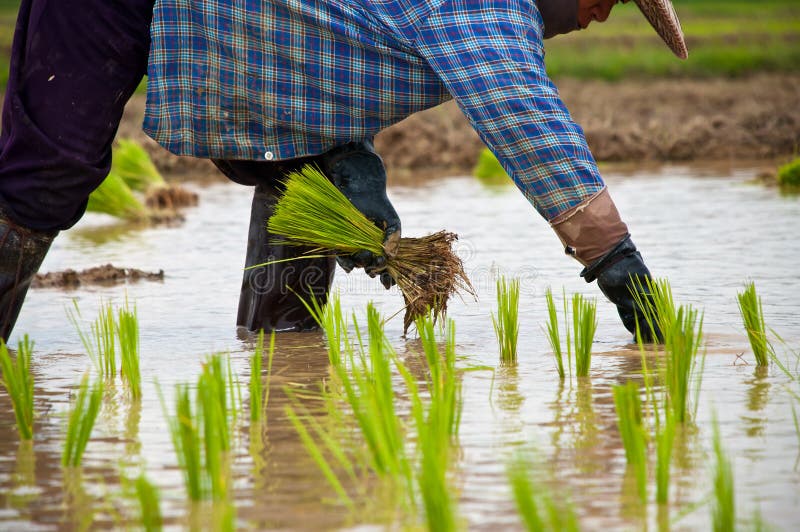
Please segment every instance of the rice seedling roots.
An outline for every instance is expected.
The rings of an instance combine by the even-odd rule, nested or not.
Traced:
[[[164,210],[169,210],[186,207],[196,206],[198,202],[198,195],[195,193],[179,185],[166,185],[168,186],[153,187],[148,190],[145,197],[145,204],[149,209]]]
[[[275,244],[312,247],[314,256],[347,255],[366,250],[374,255],[385,257],[385,269],[395,280],[404,297],[406,305],[404,327],[406,331],[416,318],[424,316],[430,308],[436,320],[446,312],[449,297],[460,290],[475,296],[474,290],[463,268],[463,264],[452,248],[458,236],[453,233],[442,231],[422,237],[402,238],[385,246],[383,231],[356,208],[344,194],[336,188],[320,170],[312,166],[306,166],[301,171],[288,174],[284,182],[284,192],[277,204],[273,215],[268,222],[268,230],[281,238],[273,239]]]
[[[449,298],[459,292],[466,293],[475,297],[475,292],[464,270],[462,260],[452,251],[453,244],[458,238],[456,234],[444,231],[422,237],[401,237],[396,255],[387,259],[387,270],[397,282],[406,302],[406,312],[404,318],[404,332],[418,318],[425,316],[430,308],[435,321],[446,313]]]

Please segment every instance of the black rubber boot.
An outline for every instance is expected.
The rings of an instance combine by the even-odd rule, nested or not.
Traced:
[[[0,210],[0,337],[6,342],[12,331],[32,280],[39,268],[57,233],[44,233],[31,230],[18,225],[9,219],[5,213]]]
[[[643,301],[650,301],[652,297],[647,287],[647,280],[651,279],[651,275],[640,254],[628,235],[609,252],[586,268],[580,274],[588,283],[596,279],[600,289],[607,298],[617,306],[618,313],[626,329],[635,335],[637,320],[641,331],[642,339],[647,342],[661,341],[661,334],[659,330],[651,330],[641,309],[636,303],[633,294],[637,293]]]
[[[317,329],[317,325],[299,298],[309,301],[314,296],[320,304],[324,304],[333,279],[336,263],[335,258],[300,259],[287,261],[245,270],[242,284],[238,310],[237,325],[252,331],[263,329],[267,331],[301,331]],[[267,221],[272,214],[277,198],[277,191],[272,187],[265,185],[257,185],[255,191],[252,205],[245,267],[297,257],[311,249],[271,243],[276,237],[267,231]]]

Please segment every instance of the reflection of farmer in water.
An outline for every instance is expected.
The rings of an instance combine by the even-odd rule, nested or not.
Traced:
[[[264,225],[275,204],[277,179],[309,162],[316,164],[391,240],[400,236],[400,219],[386,196],[384,168],[370,141],[377,132],[415,112],[453,98],[538,212],[549,221],[569,253],[585,267],[581,275],[588,281],[597,280],[601,290],[617,306],[626,329],[633,329],[634,313],[630,276],[649,275],[605,186],[579,126],[572,121],[544,67],[543,39],[606,20],[616,0],[425,0],[335,1],[271,0],[245,3],[226,0],[158,0],[149,39],[153,0],[58,0],[22,0],[12,53],[11,68],[3,113],[0,164],[0,334],[9,335],[31,280],[57,232],[72,226],[82,216],[88,195],[109,172],[112,142],[125,104],[144,75],[150,51],[146,132],[174,153],[211,158],[232,181],[255,186],[246,265],[295,256],[304,250],[271,245]],[[245,271],[237,324],[250,329],[305,330],[312,322],[293,291],[325,294],[336,266],[329,259],[306,259]],[[687,57],[678,20],[668,0],[635,0],[643,12],[677,56]],[[381,269],[382,258],[363,253],[337,259],[347,271],[361,266],[388,286],[393,282]]]

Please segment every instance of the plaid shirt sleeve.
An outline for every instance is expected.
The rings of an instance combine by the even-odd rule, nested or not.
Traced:
[[[543,217],[549,221],[602,190],[604,185],[581,128],[572,120],[555,87],[545,72],[541,17],[533,1],[527,0],[446,0],[407,36],[443,82],[482,139],[498,158],[517,186]]]

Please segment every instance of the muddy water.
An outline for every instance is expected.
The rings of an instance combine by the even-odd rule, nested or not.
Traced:
[[[101,216],[86,216],[78,226],[58,238],[41,271],[88,267],[106,263],[166,273],[164,282],[60,291],[45,288],[31,292],[11,342],[26,332],[36,341],[34,368],[38,417],[34,447],[18,446],[9,399],[0,391],[0,529],[72,529],[95,522],[95,526],[121,526],[133,511],[119,477],[144,472],[162,491],[162,510],[169,525],[208,524],[207,516],[188,506],[155,385],[158,381],[170,406],[173,384],[194,381],[206,353],[231,352],[234,371],[246,384],[252,340],[238,336],[234,326],[249,213],[250,189],[221,183],[199,190],[200,206],[187,212],[187,221],[178,228],[138,229],[116,224]],[[497,347],[491,323],[496,275],[501,272],[522,278],[519,368],[465,373],[464,408],[456,482],[459,492],[459,510],[469,529],[519,528],[505,476],[505,462],[518,448],[530,451],[539,482],[572,500],[585,528],[636,529],[659,520],[653,504],[645,516],[631,500],[632,490],[616,425],[610,386],[640,377],[640,361],[612,306],[601,299],[591,379],[560,385],[542,327],[545,322],[544,290],[548,286],[600,298],[599,290],[576,277],[580,267],[561,254],[558,240],[513,187],[488,187],[470,178],[449,178],[389,191],[409,236],[446,228],[461,234],[460,250],[480,300],[451,303],[463,364],[497,366]],[[677,299],[704,309],[708,353],[697,412],[697,428],[677,440],[670,519],[676,529],[706,529],[710,526],[708,496],[711,490],[711,418],[716,413],[735,474],[739,517],[748,521],[759,508],[767,523],[791,531],[800,523],[800,449],[792,420],[791,391],[799,392],[777,369],[757,372],[738,318],[735,295],[745,279],[756,279],[768,323],[796,350],[800,345],[797,221],[800,217],[800,201],[744,182],[754,174],[751,170],[724,171],[668,167],[634,177],[610,168],[606,173],[611,191],[652,271],[671,280]],[[374,522],[367,512],[354,517],[338,506],[321,502],[334,497],[283,415],[283,386],[315,388],[328,371],[319,334],[280,335],[265,438],[255,438],[243,425],[235,463],[237,520],[242,529],[320,529]],[[143,398],[139,404],[126,400],[121,389],[110,389],[79,474],[63,474],[59,461],[69,394],[90,363],[64,310],[76,299],[85,317],[94,315],[101,299],[121,302],[126,293],[137,304],[141,325]],[[338,273],[335,283],[347,308],[359,311],[372,299],[387,316],[400,309],[400,296],[363,275]],[[400,318],[387,324],[388,335],[402,357],[413,363],[417,343],[403,338]]]

